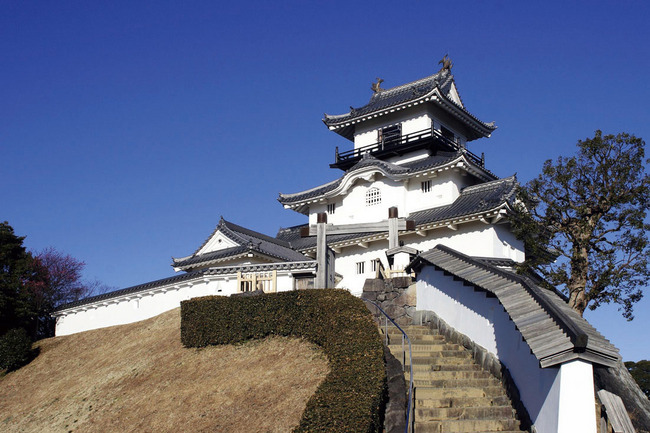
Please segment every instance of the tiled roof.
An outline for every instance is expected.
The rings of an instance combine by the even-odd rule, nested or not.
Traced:
[[[411,101],[427,94],[437,87],[446,95],[449,91],[454,78],[452,74],[439,72],[430,76],[405,84],[388,89],[384,89],[373,94],[369,102],[364,106],[357,108],[351,108],[350,112],[342,115],[325,115],[324,121],[327,125],[340,123],[346,121],[387,108],[403,103]]]
[[[362,159],[339,178],[333,181],[317,187],[301,192],[290,194],[284,194],[280,193],[278,200],[282,205],[289,205],[316,198],[335,190],[342,184],[345,179],[360,170],[369,167],[373,167],[382,172],[386,175],[394,177],[408,177],[429,170],[443,167],[447,164],[463,158],[463,152],[441,152],[440,154],[432,156],[419,160],[399,165],[378,159],[369,154],[364,154]],[[497,178],[494,174],[482,167],[480,167],[473,163],[471,159],[465,159],[469,167],[484,178],[482,180],[491,180]]]
[[[470,215],[490,211],[506,203],[511,203],[515,196],[517,182],[515,176],[471,186],[464,189],[456,200],[451,204],[417,212],[410,214],[408,218],[415,221],[417,226],[436,222],[445,221]]]
[[[157,280],[134,286],[82,299],[62,305],[55,309],[55,312],[118,298],[128,295],[157,289],[169,285],[203,278],[210,275],[235,274],[238,272],[255,272],[275,270],[289,270],[312,269],[316,267],[316,261],[311,259],[301,261],[246,265],[213,267],[185,273],[162,279]]]
[[[194,254],[188,257],[173,259],[173,267],[181,269],[191,269],[200,265],[204,266],[240,256],[248,253],[259,254],[284,261],[302,261],[307,259],[304,255],[292,249],[290,244],[280,239],[275,238],[262,234],[227,221],[221,218],[217,226],[213,232],[197,250]],[[218,231],[239,245],[233,247],[201,254],[197,254]]]
[[[493,125],[481,121],[466,110],[463,105],[451,100],[448,95],[454,82],[454,76],[447,71],[441,71],[430,76],[412,82],[374,93],[367,104],[358,108],[353,108],[347,113],[339,115],[331,115],[325,114],[323,121],[328,127],[339,127],[344,124],[357,121],[365,116],[369,116],[401,105],[410,103],[432,95],[437,89],[440,95],[444,98],[446,103],[450,104],[481,126],[486,131],[492,131],[497,128]],[[351,139],[352,133],[347,131],[341,134]]]
[[[501,207],[510,203],[514,200],[517,183],[515,176],[514,176],[464,188],[458,198],[451,204],[413,213],[408,216],[408,220],[414,220],[417,228],[438,223],[451,224],[457,219],[462,219],[495,211]],[[316,236],[300,237],[300,229],[308,225],[304,225],[282,229],[278,232],[277,238],[289,243],[295,250],[304,251],[314,248],[316,244]],[[356,239],[362,239],[371,236],[381,236],[386,237],[387,232],[383,234],[373,233],[359,233],[340,235],[328,235],[328,244],[335,246],[339,243]]]
[[[516,274],[514,270],[496,266],[481,258],[470,257],[445,246],[439,245],[431,250],[420,254],[408,267],[418,270],[429,264],[481,290],[487,291],[496,297],[509,315],[543,368],[553,366],[575,359],[580,359],[606,366],[614,366],[620,358],[617,349],[582,317],[568,305],[558,292],[540,287],[532,278]]]

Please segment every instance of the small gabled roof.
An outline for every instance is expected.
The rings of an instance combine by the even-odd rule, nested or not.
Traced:
[[[385,176],[396,180],[424,174],[431,172],[441,171],[452,166],[466,171],[483,181],[498,179],[496,175],[475,163],[471,158],[467,158],[461,150],[457,152],[445,152],[419,160],[399,165],[378,159],[369,154],[364,154],[361,160],[342,175],[338,179],[305,191],[289,194],[279,194],[278,201],[285,206],[304,214],[308,214],[309,210],[307,204],[316,201],[329,198],[345,191],[353,185],[357,178],[366,176],[371,172],[378,172]]]
[[[618,350],[582,317],[577,312],[570,308],[561,294],[556,291],[543,288],[533,278],[516,274],[513,268],[507,267],[505,262],[497,263],[487,260],[468,256],[443,245],[439,245],[428,251],[420,254],[410,263],[409,268],[418,270],[427,265],[431,265],[479,289],[490,293],[496,297],[509,315],[543,368],[553,366],[576,359],[610,367],[615,365],[621,359]]]
[[[435,208],[416,212],[409,215],[407,219],[415,221],[416,230],[437,228],[477,220],[484,216],[487,217],[501,219],[501,212],[505,212],[515,198],[517,182],[515,176],[514,176],[464,188],[459,196],[453,203]],[[309,225],[303,225],[280,229],[277,238],[290,244],[293,249],[300,251],[308,251],[316,247],[316,236],[301,237],[300,232],[302,228]],[[328,235],[328,244],[333,247],[344,246],[348,243],[369,241],[386,238],[388,233],[388,232],[359,233],[334,235]]]
[[[178,270],[187,270],[235,259],[251,254],[273,261],[277,260],[284,261],[300,261],[309,260],[304,255],[292,249],[289,243],[246,228],[227,221],[222,216],[215,229],[211,234],[192,255],[180,258],[173,258],[173,267]],[[237,245],[226,248],[200,253],[205,245],[218,234],[223,235]]]
[[[442,70],[430,76],[405,84],[388,89],[383,89],[373,94],[369,102],[364,106],[357,108],[352,107],[348,113],[337,115],[331,115],[325,114],[323,121],[330,129],[353,141],[354,124],[397,110],[421,103],[427,102],[436,104],[468,126],[475,133],[466,138],[470,140],[482,137],[488,137],[496,128],[495,124],[483,122],[466,110],[456,88],[453,75],[448,70]]]

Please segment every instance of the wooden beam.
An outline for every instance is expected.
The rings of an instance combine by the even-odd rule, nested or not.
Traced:
[[[448,224],[447,227],[448,228],[452,230],[456,231],[458,228],[457,224]]]
[[[326,230],[328,235],[339,234],[349,234],[371,232],[384,232],[388,231],[388,221],[384,219],[384,221],[368,223],[363,223],[340,225],[326,224]],[[403,218],[397,218],[397,230],[407,230],[407,221]],[[310,225],[309,230],[309,236],[313,236],[317,234],[317,227],[313,225]]]
[[[357,245],[363,248],[368,248],[368,243],[366,242],[359,242]]]
[[[427,233],[427,230],[418,230],[417,229],[416,234],[420,236],[425,237]]]
[[[317,231],[317,247],[316,251],[317,269],[317,274],[315,284],[315,288],[327,288],[327,246],[326,242],[327,222],[327,213],[318,213],[318,221],[316,229]]]

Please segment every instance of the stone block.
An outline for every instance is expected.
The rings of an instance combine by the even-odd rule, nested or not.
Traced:
[[[363,287],[363,292],[383,292],[385,288],[385,285],[384,280],[378,279],[366,279],[366,280]]]
[[[417,302],[416,293],[416,289],[415,285],[410,285],[407,289],[402,291],[400,295],[394,299],[395,304],[404,306],[415,307]]]

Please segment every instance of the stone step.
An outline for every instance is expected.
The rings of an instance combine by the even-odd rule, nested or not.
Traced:
[[[444,408],[467,407],[505,406],[511,404],[510,400],[505,395],[498,395],[500,396],[488,397],[456,397],[436,398],[416,399],[416,407],[421,408]]]
[[[469,351],[460,345],[447,342],[443,336],[425,326],[409,326],[404,328],[411,341],[412,359],[408,359],[408,344],[402,345],[402,334],[394,328],[388,330],[389,348],[395,357],[401,361],[404,357],[403,350],[407,350],[405,364],[405,378],[408,384],[412,365],[415,390],[414,411],[414,433],[441,433],[513,431],[519,431],[519,424],[514,415],[514,410],[500,382],[474,362]]]
[[[437,421],[415,422],[415,433],[450,433],[473,432],[492,432],[508,430],[519,430],[519,422],[513,419],[502,420],[484,419],[478,419],[468,420],[451,420]]]
[[[465,371],[441,371],[419,370],[414,370],[413,375],[414,379],[421,380],[454,380],[477,379],[493,379],[493,376],[489,373],[481,370]],[[410,371],[405,371],[405,379],[409,381],[410,375]]]
[[[428,371],[426,372],[435,371],[482,371],[479,365],[473,363],[453,364],[421,364],[413,363],[413,371]]]
[[[429,352],[450,351],[466,353],[459,345],[440,342],[439,343],[431,342],[427,343],[411,344],[411,349],[412,353],[421,352]],[[397,351],[402,351],[402,346],[401,342],[398,344],[389,344],[388,347],[392,352]],[[408,351],[408,344],[405,344],[403,349]]]
[[[504,396],[504,389],[500,386],[493,385],[480,388],[470,386],[472,387],[451,387],[445,388],[426,386],[417,386],[415,390],[415,400],[421,400],[455,398],[478,397],[480,398],[487,397],[491,398]]]
[[[428,335],[440,335],[438,330],[433,330],[426,328],[421,328],[417,327],[415,328],[407,326],[408,327],[402,327],[402,330],[410,337],[414,337]],[[393,326],[389,326],[388,332],[383,326],[379,328],[382,334],[387,332],[390,335],[401,335],[401,331]]]
[[[454,357],[428,356],[418,356],[414,354],[412,362],[414,366],[419,365],[427,365],[433,368],[442,367],[443,365],[447,366],[460,365],[473,365],[473,361],[470,356],[462,358]],[[407,368],[411,363],[407,358]],[[396,358],[401,359],[400,356]]]
[[[448,358],[467,359],[471,359],[470,355],[467,351],[463,350],[440,350],[438,351],[412,351],[413,358]],[[401,354],[401,346],[399,350]]]
[[[446,341],[443,336],[435,335],[419,335],[415,336],[409,336],[412,345],[415,344],[419,344],[436,343],[441,344]],[[402,334],[388,334],[389,345],[402,345]],[[406,338],[403,344],[408,345]]]
[[[467,388],[474,387],[481,388],[483,387],[498,386],[502,385],[495,378],[481,379],[440,379],[436,380],[430,379],[420,379],[414,378],[413,383],[416,388],[420,386],[442,388]]]
[[[430,328],[429,326],[423,325],[408,325],[402,328],[408,333],[408,331],[415,332],[420,332],[429,333],[433,331],[437,331],[437,329]]]
[[[426,408],[420,408],[415,411],[415,422],[428,421],[463,420],[477,419],[486,420],[490,420],[513,419],[513,410],[511,406],[490,406],[466,407]]]

